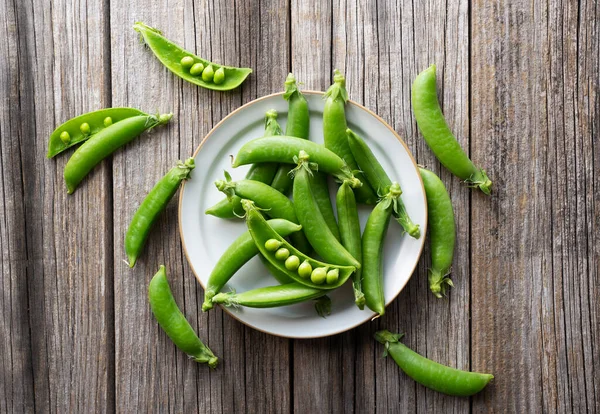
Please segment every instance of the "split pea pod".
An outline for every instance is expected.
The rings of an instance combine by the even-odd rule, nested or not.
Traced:
[[[357,269],[353,267],[327,263],[316,260],[299,251],[276,232],[267,222],[252,201],[243,199],[242,204],[246,212],[246,224],[253,239],[261,254],[276,267],[296,282],[312,288],[325,289],[334,289],[342,285],[352,274]]]
[[[179,349],[187,354],[197,362],[208,364],[211,368],[215,368],[218,363],[218,359],[208,347],[200,340],[187,320],[178,307],[173,296],[167,280],[165,266],[161,265],[159,270],[152,279],[148,288],[148,297],[152,311],[160,326]]]
[[[488,177],[485,171],[474,164],[463,150],[450,129],[441,110],[437,96],[436,79],[436,66],[432,65],[417,76],[412,86],[411,100],[418,127],[428,145],[442,164],[452,173],[464,181],[471,187],[477,187],[487,195],[491,194],[492,181]]]
[[[353,155],[349,147],[346,135],[347,124],[346,119],[345,106],[348,99],[348,95],[345,85],[345,77],[336,69],[334,73],[334,82],[328,89],[324,96],[325,101],[325,105],[323,113],[323,127],[324,145],[345,161],[348,166],[353,172],[358,171],[358,167]],[[367,204],[375,204],[377,201],[377,196],[373,190],[360,174],[356,176],[363,182],[363,186],[355,190],[358,201]]]
[[[329,228],[316,202],[313,191],[311,181],[314,179],[309,160],[310,156],[303,151],[301,151],[298,157],[298,166],[294,173],[293,196],[296,215],[305,232],[306,237],[317,254],[328,262],[352,266],[359,268],[361,263],[352,256],[336,238]]]
[[[242,266],[259,253],[259,250],[249,232],[247,231],[235,240],[222,255],[209,276],[205,290],[204,302],[202,306],[202,311],[207,311],[213,307],[213,303],[212,299]],[[268,223],[278,235],[284,237],[301,230],[301,226],[283,219],[273,219],[268,221]]]
[[[77,144],[87,140],[93,135],[99,132],[103,129],[122,120],[136,116],[151,116],[135,108],[118,108],[109,108],[91,112],[78,116],[67,121],[62,124],[54,130],[49,139],[47,157],[51,158],[71,147]]]
[[[351,255],[357,260],[362,263],[362,248],[361,231],[355,196],[352,190],[347,183],[342,183],[338,190],[336,198],[336,202],[338,217],[338,223],[342,244]],[[353,276],[353,288],[356,304],[361,310],[364,309],[365,301],[364,293],[362,291],[362,269],[357,269]]]
[[[320,172],[324,172],[335,177],[341,181],[347,180],[353,188],[360,187],[362,184],[360,180],[354,176],[352,172],[341,158],[331,151],[319,144],[300,138],[285,136],[280,136],[276,137],[266,137],[254,139],[243,145],[236,156],[232,165],[234,168],[244,165],[260,162],[280,162],[290,164],[297,165],[297,157],[300,151],[304,151],[311,155],[311,162],[318,164]]]
[[[189,158],[184,163],[180,161],[163,177],[158,182],[148,194],[138,208],[135,213],[128,227],[125,239],[125,249],[129,266],[133,268],[143,249],[151,229],[157,218],[165,209],[167,205],[178,189],[182,181],[188,179],[192,170],[195,168],[194,158]]]
[[[385,309],[385,305],[383,271],[383,250],[384,240],[396,201],[400,195],[399,185],[393,183],[388,193],[384,198],[380,200],[371,213],[368,219],[363,233],[362,242],[363,265],[362,270],[363,279],[362,284],[366,305],[380,316],[384,315]]]
[[[286,126],[286,135],[304,139],[308,139],[309,135],[310,115],[307,100],[298,88],[295,76],[290,72],[285,81],[283,98],[288,102],[288,116]],[[280,164],[278,169],[271,183],[271,186],[284,194],[288,194],[292,186],[292,178],[289,174],[294,165],[286,164]]]
[[[474,395],[484,389],[487,384],[494,378],[491,374],[463,371],[440,364],[424,357],[413,351],[399,341],[403,335],[399,334],[394,334],[386,330],[375,333],[375,339],[385,345],[385,355],[390,354],[397,364],[406,374],[417,382],[431,389],[448,395],[465,397]]]
[[[420,168],[420,173],[423,180],[427,201],[428,211],[429,233],[432,261],[428,276],[430,289],[436,297],[441,298],[445,293],[447,286],[453,287],[453,283],[449,276],[453,260],[455,240],[455,223],[452,203],[449,195],[443,183],[436,174],[423,168]]]
[[[349,146],[365,177],[370,184],[376,191],[378,195],[382,196],[386,194],[393,183],[369,147],[364,140],[350,129],[346,129]],[[410,236],[417,239],[420,237],[420,230],[419,225],[415,224],[407,213],[404,203],[401,197],[397,200],[398,209],[393,213],[397,221]]]
[[[328,292],[321,289],[306,286],[296,282],[281,285],[259,288],[240,293],[231,292],[218,294],[213,298],[213,302],[229,306],[242,306],[256,308],[268,308],[292,305],[298,303],[324,296]]]
[[[226,180],[217,180],[215,184],[217,188],[229,197],[235,196],[255,202],[258,207],[262,209],[272,218],[281,218],[295,223],[299,223],[295,211],[294,206],[290,199],[268,185],[257,181],[248,180],[230,181],[230,176],[226,174]],[[304,252],[310,251],[310,247],[302,231],[291,235],[291,239],[297,248]]]
[[[145,131],[164,124],[168,123],[173,114],[165,114],[157,116],[149,115],[134,116],[113,124],[102,130],[94,135],[75,151],[67,163],[64,170],[64,177],[69,195],[73,193],[78,185],[89,172],[106,157],[113,153],[117,149],[131,141]]]
[[[230,198],[226,198],[206,210],[204,214],[209,214],[221,218],[231,218],[243,216],[243,209],[241,205],[239,197],[234,195]],[[271,183],[279,167],[278,163],[258,163],[252,165],[246,175],[246,179],[257,181],[267,184]],[[273,108],[265,113],[265,136],[273,136],[282,135],[281,127],[277,121],[278,113]]]

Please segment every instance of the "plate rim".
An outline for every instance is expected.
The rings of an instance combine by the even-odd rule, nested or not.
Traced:
[[[307,336],[299,336],[278,334],[264,330],[241,319],[225,306],[218,304],[223,311],[236,320],[244,325],[263,333],[277,337],[293,339],[314,339],[328,337],[340,334],[349,331],[358,327],[369,321],[379,318],[379,316],[372,317],[369,315],[364,319],[359,320],[356,324],[323,335]],[[417,258],[412,267],[411,274],[390,301],[385,304],[386,307],[396,300],[413,276],[423,253],[428,225],[428,208],[424,185],[420,173],[417,174],[421,186],[424,199],[425,216],[420,239],[421,244]],[[222,124],[242,110],[261,101],[278,96],[282,96],[285,92],[281,91],[263,96],[246,103],[228,114],[217,123],[204,137],[194,152],[192,156],[194,160],[204,144],[208,139]],[[181,242],[186,259],[193,274],[196,280],[205,292],[206,288],[191,263],[182,229],[182,209],[184,192],[187,180],[183,180],[178,197],[178,227]],[[363,105],[348,98],[347,104],[354,105],[373,116],[387,128],[406,150],[414,167],[418,172],[419,166],[410,150],[405,142],[395,130],[382,118],[374,112]],[[301,94],[308,95],[325,95],[324,91],[303,90]]]

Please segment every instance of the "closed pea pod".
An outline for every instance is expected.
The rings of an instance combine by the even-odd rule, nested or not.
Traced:
[[[488,177],[484,170],[475,166],[463,150],[448,126],[441,110],[437,96],[436,81],[436,66],[432,65],[419,74],[412,85],[411,100],[418,127],[428,145],[442,164],[452,173],[466,182],[469,186],[478,188],[487,195],[491,194],[492,181]]]
[[[488,383],[494,378],[492,374],[463,371],[443,365],[428,359],[413,351],[399,341],[403,335],[398,334],[394,334],[386,330],[375,333],[375,339],[385,345],[385,355],[390,354],[397,364],[406,374],[417,382],[429,388],[442,393],[454,396],[460,396],[464,397],[473,395],[483,390]]]
[[[427,199],[430,244],[431,248],[432,264],[428,276],[430,289],[436,297],[440,298],[444,295],[447,286],[453,287],[453,283],[449,276],[453,259],[455,240],[455,222],[451,199],[450,198],[443,183],[435,173],[420,167],[420,173],[423,181]]]
[[[329,187],[326,174],[315,171],[313,171],[313,175],[311,181],[311,187],[314,198],[318,208],[327,226],[331,232],[338,241],[340,240],[340,232],[333,209],[330,197]]]
[[[227,293],[220,293],[213,298],[213,302],[222,304],[226,306],[243,306],[257,308],[268,308],[286,306],[317,298],[324,296],[327,292],[320,289],[306,286],[296,282],[286,284],[255,289],[246,292],[240,293],[231,292]]]
[[[242,266],[259,253],[259,249],[248,231],[238,237],[222,255],[209,276],[205,290],[204,302],[201,310],[206,311],[213,308],[212,299]],[[276,233],[284,237],[301,230],[301,226],[286,220],[280,219],[272,219],[267,222]],[[280,279],[288,282],[292,280]]]
[[[128,228],[125,239],[125,249],[128,259],[129,266],[133,267],[142,251],[154,222],[165,208],[178,189],[182,181],[189,178],[190,172],[195,168],[194,158],[190,158],[183,163],[181,161],[174,167],[162,178],[159,181],[148,194],[138,208],[131,221]]]
[[[66,164],[64,171],[64,177],[69,195],[73,193],[80,182],[93,168],[105,158],[119,148],[135,138],[145,131],[153,128],[156,126],[168,123],[173,114],[164,114],[159,116],[147,115],[143,115],[127,118],[119,122],[115,123],[95,134],[80,147],[76,150]]]
[[[189,323],[179,309],[173,296],[167,280],[165,266],[161,265],[159,270],[152,279],[148,288],[148,297],[152,311],[159,324],[165,332],[178,348],[194,359],[196,362],[208,364],[211,368],[215,368],[218,363],[218,359],[212,352],[198,337]]]

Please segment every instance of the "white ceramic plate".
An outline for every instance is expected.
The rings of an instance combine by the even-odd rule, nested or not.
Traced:
[[[273,108],[279,112],[278,120],[284,131],[287,117],[287,104],[280,93],[261,98],[244,105],[223,119],[206,137],[195,153],[196,167],[182,189],[179,202],[179,222],[182,241],[187,258],[198,281],[205,287],[211,271],[226,248],[247,228],[243,220],[225,220],[203,214],[205,210],[225,196],[214,187],[214,180],[223,179],[223,170],[229,171],[234,180],[244,178],[249,166],[232,169],[230,155],[235,155],[243,144],[251,139],[264,136],[264,113]],[[349,126],[365,139],[393,181],[399,181],[403,191],[402,197],[412,220],[421,226],[422,234],[419,241],[402,234],[400,224],[392,220],[385,240],[384,257],[384,286],[386,305],[393,301],[407,283],[417,265],[424,243],[427,222],[426,201],[422,182],[415,162],[401,138],[380,118],[362,106],[350,101],[345,109]],[[343,332],[370,320],[375,314],[367,309],[360,311],[355,305],[350,281],[341,288],[330,293],[332,304],[331,315],[326,318],[318,317],[312,301],[287,307],[264,309],[240,308],[226,309],[231,315],[245,324],[261,331],[275,335],[294,338],[311,338],[327,336]],[[228,291],[232,289],[241,292],[255,288],[278,284],[258,258],[254,258],[238,271],[223,290]],[[321,92],[304,92],[310,107],[310,140],[322,143],[322,119],[324,104]],[[359,206],[359,214],[363,229],[372,207]],[[335,202],[335,184],[330,180],[331,202]]]

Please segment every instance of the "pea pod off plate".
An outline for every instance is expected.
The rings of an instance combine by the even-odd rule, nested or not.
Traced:
[[[198,281],[204,287],[212,269],[223,252],[246,228],[243,220],[224,220],[202,213],[221,199],[223,194],[215,189],[214,181],[222,178],[224,169],[229,171],[235,181],[245,176],[249,165],[232,169],[230,155],[235,155],[243,144],[264,134],[264,113],[273,108],[279,112],[278,122],[285,128],[287,115],[287,103],[279,93],[260,98],[241,107],[226,117],[210,131],[196,151],[196,168],[191,179],[184,183],[179,200],[179,228],[186,256]],[[370,320],[375,314],[367,309],[361,311],[355,306],[351,282],[328,294],[332,300],[332,313],[324,319],[315,314],[313,302],[302,303],[286,307],[265,309],[225,309],[231,316],[256,329],[274,335],[293,338],[309,338],[329,336],[346,331]],[[425,193],[415,160],[402,140],[381,118],[362,106],[349,100],[346,110],[349,127],[365,139],[391,178],[400,183],[406,207],[414,222],[421,226],[422,234],[426,233],[427,217]],[[386,305],[394,300],[407,283],[416,267],[424,245],[425,237],[416,239],[402,235],[402,228],[395,222],[391,222],[387,233],[384,250],[384,292]],[[237,272],[223,291],[234,289],[239,292],[277,284],[258,258],[254,258]],[[310,110],[310,140],[323,143],[322,120],[324,106],[323,93],[304,91]],[[363,228],[373,206],[359,206],[360,221]],[[330,192],[333,203],[338,186],[330,178]]]

